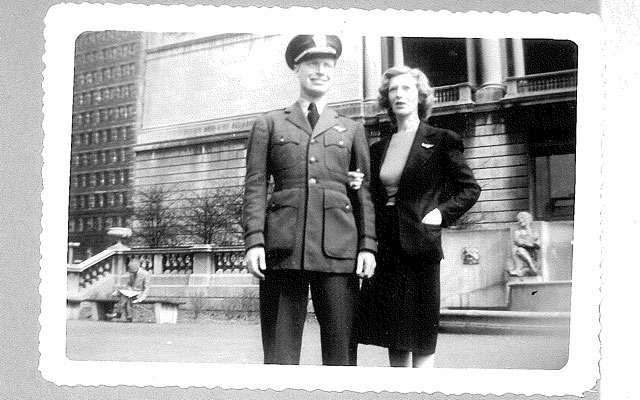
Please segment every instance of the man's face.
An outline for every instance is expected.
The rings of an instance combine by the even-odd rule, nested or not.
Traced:
[[[324,96],[332,86],[335,69],[335,59],[331,57],[315,57],[299,62],[294,69],[300,83],[302,95],[312,99]]]

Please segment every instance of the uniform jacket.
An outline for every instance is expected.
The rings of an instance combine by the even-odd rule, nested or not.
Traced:
[[[399,220],[399,235],[402,248],[407,254],[433,262],[437,262],[443,258],[441,239],[441,228],[451,225],[468,210],[472,207],[479,197],[481,191],[463,155],[463,146],[461,138],[452,131],[436,128],[422,122],[419,126],[400,179],[395,201]],[[391,137],[387,137],[371,146],[372,177],[371,194],[377,211],[387,203],[387,193],[379,178],[380,171]],[[421,222],[425,215],[437,207],[442,215],[442,225],[426,225]],[[385,227],[378,226],[378,238],[384,234]]]
[[[287,109],[270,112],[256,119],[248,143],[243,218],[245,247],[265,246],[267,258],[267,269],[300,269],[325,272],[354,273],[357,252],[361,250],[377,251],[374,210],[369,190],[370,164],[368,146],[363,126],[348,118],[340,116],[329,108],[325,108],[313,131],[297,101]],[[347,173],[358,168],[366,175],[361,190],[347,189]],[[267,202],[267,188],[270,177],[275,181],[274,191]]]

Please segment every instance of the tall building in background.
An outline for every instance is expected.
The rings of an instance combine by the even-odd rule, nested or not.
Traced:
[[[140,32],[101,31],[83,33],[76,39],[75,67],[73,93],[73,115],[69,199],[69,242],[79,243],[74,259],[83,259],[104,249],[115,242],[105,234],[110,227],[127,227],[131,225],[132,182],[134,154],[131,147],[135,144],[138,127],[138,110],[141,45],[141,36]]]

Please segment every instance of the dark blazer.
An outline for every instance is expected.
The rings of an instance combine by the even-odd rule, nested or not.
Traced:
[[[370,177],[370,163],[367,139],[362,125],[327,108],[323,112],[313,132],[298,102],[285,109],[268,113],[256,119],[248,143],[243,220],[245,247],[265,246],[267,257],[267,269],[301,269],[324,272],[351,273],[355,271],[355,258],[359,250],[377,251],[375,232],[375,215],[369,191],[369,178],[358,191],[347,190],[348,171],[360,168],[366,177]],[[267,184],[272,176],[276,187],[272,196],[267,201]]]
[[[451,225],[468,210],[472,207],[479,197],[481,190],[463,155],[463,146],[461,138],[452,131],[436,128],[422,122],[419,126],[400,179],[396,200],[399,222],[399,235],[402,248],[407,254],[435,262],[443,258],[441,239],[441,228]],[[371,193],[377,212],[387,203],[387,193],[379,178],[381,168],[391,137],[387,137],[371,146]],[[422,218],[437,207],[442,215],[442,222],[440,226],[426,225],[421,222]],[[387,227],[377,226],[378,237],[382,237]]]

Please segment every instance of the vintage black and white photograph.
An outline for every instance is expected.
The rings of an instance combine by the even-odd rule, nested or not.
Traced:
[[[599,75],[598,34],[586,16],[337,10],[97,6],[62,7],[48,17],[48,47],[46,56],[43,238],[42,297],[41,371],[46,379],[65,384],[220,386],[226,387],[463,393],[577,394],[592,387],[598,377],[598,219],[586,217],[599,211],[598,87],[588,83]],[[65,25],[69,15],[80,15],[75,24]],[[211,27],[212,15],[221,23]]]

